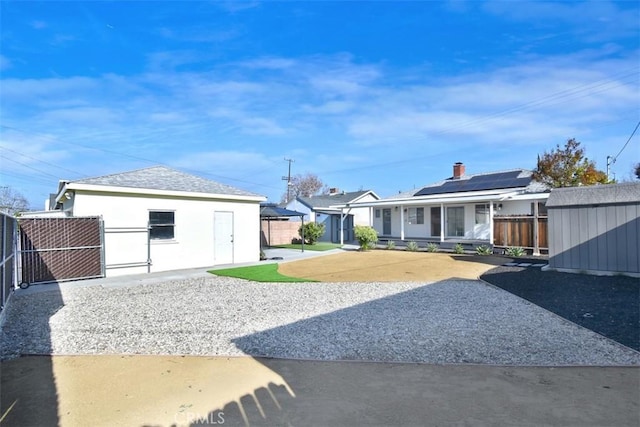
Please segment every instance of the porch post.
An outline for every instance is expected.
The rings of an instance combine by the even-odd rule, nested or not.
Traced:
[[[344,211],[341,207],[340,222],[340,244],[343,245],[344,245]]]
[[[404,209],[402,205],[400,205],[400,221],[401,225],[400,230],[400,239],[403,241],[405,239],[404,220]]]
[[[489,204],[489,227],[490,225],[489,234],[489,242],[491,247],[493,247],[494,241],[494,225],[493,220],[494,214],[493,203],[490,199]]]
[[[441,214],[440,229],[440,243],[444,242],[445,231],[445,214],[444,205],[442,202],[440,205]]]
[[[538,201],[534,200],[533,204],[534,210],[533,215],[534,213],[533,224],[533,256],[540,256],[539,243],[539,208]]]

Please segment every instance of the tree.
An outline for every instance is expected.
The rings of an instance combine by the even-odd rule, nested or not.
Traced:
[[[11,215],[15,215],[21,212],[29,210],[29,203],[27,199],[20,193],[14,190],[10,187],[0,187],[0,212],[7,213]]]
[[[310,197],[316,195],[328,193],[328,187],[314,174],[308,173],[305,175],[297,174],[291,178],[291,180],[288,192],[283,194],[281,201],[283,202],[287,202],[294,199],[299,196],[306,197]]]
[[[583,185],[605,184],[609,182],[605,173],[596,169],[595,163],[587,159],[584,155],[584,149],[579,147],[581,143],[572,138],[568,140],[563,149],[557,144],[555,150],[551,152],[545,152],[542,156],[538,156],[537,165],[532,177],[537,181],[548,185],[554,188],[563,187],[569,187]]]

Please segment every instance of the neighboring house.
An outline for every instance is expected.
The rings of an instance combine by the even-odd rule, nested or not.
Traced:
[[[360,207],[349,209],[344,209],[340,207],[352,203],[363,203],[372,202],[381,199],[371,190],[351,192],[341,192],[332,187],[328,195],[305,197],[298,196],[286,205],[287,209],[297,211],[305,214],[304,221],[325,224],[325,234],[321,237],[320,241],[339,243],[354,241],[353,231],[354,225],[371,225],[371,210],[367,207]]]
[[[49,207],[72,217],[101,216],[104,224],[104,264],[106,276],[212,266],[219,264],[228,264],[258,261],[260,253],[260,202],[264,201],[265,197],[199,177],[161,166],[157,166],[133,171],[73,181],[61,181],[54,201],[56,205]]]
[[[463,163],[456,163],[453,167],[453,176],[430,185],[386,198],[365,203],[346,204],[344,209],[368,207],[373,210],[371,225],[375,228],[382,240],[418,240],[439,243],[441,247],[451,247],[457,243],[468,244],[474,246],[483,244],[492,245],[495,237],[494,221],[497,217],[531,219],[535,219],[533,229],[538,227],[538,216],[544,214],[544,205],[549,195],[548,189],[543,185],[532,180],[532,172],[522,169],[466,175]],[[532,243],[530,247],[537,254],[540,247]],[[538,233],[534,233],[536,237],[532,240],[537,240]]]
[[[640,183],[623,183],[616,184],[554,189],[551,193],[547,204],[549,215],[549,269],[571,272],[585,272],[599,274],[625,274],[640,276]]]

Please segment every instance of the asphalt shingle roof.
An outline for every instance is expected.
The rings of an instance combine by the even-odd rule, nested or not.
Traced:
[[[243,190],[224,184],[182,172],[163,166],[156,166],[142,169],[120,173],[71,181],[71,183],[94,185],[113,186],[118,187],[172,191],[191,192],[239,196],[260,197],[260,195]]]
[[[366,190],[364,191],[350,192],[340,193],[332,195],[324,195],[309,197],[297,197],[301,202],[314,209],[321,208],[329,208],[333,206],[349,203],[369,192],[371,190]]]
[[[622,183],[618,184],[612,184],[577,187],[558,188],[552,190],[546,205],[548,207],[571,206],[602,204],[627,203],[640,203],[640,183]]]

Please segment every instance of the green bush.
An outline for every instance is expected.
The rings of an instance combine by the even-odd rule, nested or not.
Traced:
[[[378,240],[378,236],[376,230],[369,226],[362,226],[356,225],[354,228],[354,234],[357,241],[359,242],[361,250],[365,250],[374,249],[375,245]]]
[[[436,252],[439,250],[439,246],[435,243],[431,242],[426,245],[426,250],[429,252],[435,253]]]
[[[464,254],[464,247],[459,243],[458,243],[454,246],[453,251],[456,254]]]
[[[386,249],[391,250],[395,249],[396,247],[396,245],[394,241],[392,240],[388,240],[390,241],[387,241]]]
[[[521,247],[510,247],[506,249],[505,253],[507,256],[514,257],[521,257],[525,255],[526,255],[526,251]]]
[[[492,251],[490,247],[486,245],[482,245],[477,247],[476,248],[476,253],[479,255],[491,255],[492,253]]]
[[[406,250],[409,251],[417,251],[419,248],[417,242],[413,241],[409,241],[406,246]]]
[[[311,245],[315,244],[318,240],[325,232],[325,224],[320,224],[313,222],[309,222],[303,225],[305,226],[300,225],[298,232],[301,237],[303,236],[303,226],[304,228],[304,236],[305,242]]]

